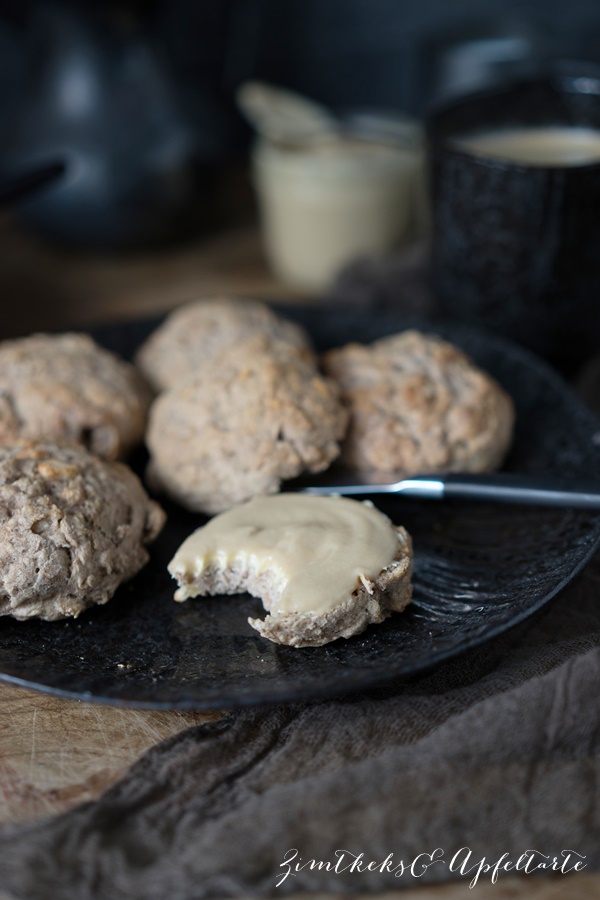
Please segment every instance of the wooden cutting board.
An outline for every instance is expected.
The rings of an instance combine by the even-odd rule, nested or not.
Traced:
[[[6,685],[0,685],[0,822],[25,822],[61,812],[81,802],[93,799],[118,780],[125,771],[146,749],[184,729],[220,717],[219,713],[200,714],[174,711],[170,712],[124,709],[59,698]]]

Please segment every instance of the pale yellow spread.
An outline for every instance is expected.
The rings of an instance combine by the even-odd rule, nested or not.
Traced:
[[[362,578],[375,579],[383,569],[391,564],[398,551],[398,537],[390,520],[369,503],[336,497],[314,497],[295,494],[282,494],[257,498],[217,516],[186,539],[167,568],[174,578],[198,578],[209,564],[216,561],[223,569],[237,560],[257,571],[268,569],[282,579],[284,586],[278,612],[312,612],[321,614],[348,599],[359,586]],[[193,584],[186,584],[176,593],[177,600],[197,595]]]

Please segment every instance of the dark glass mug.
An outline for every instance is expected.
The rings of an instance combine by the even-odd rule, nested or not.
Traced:
[[[429,119],[433,213],[433,280],[441,311],[449,317],[494,329],[533,349],[567,371],[575,369],[600,348],[600,162],[560,166],[531,165],[478,155],[461,148],[456,139],[479,131],[522,126],[582,126],[600,129],[600,68],[589,66],[561,66],[551,73],[460,99],[434,112]]]

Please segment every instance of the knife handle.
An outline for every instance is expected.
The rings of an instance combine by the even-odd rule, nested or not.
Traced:
[[[456,498],[508,503],[514,503],[560,507],[595,509],[600,510],[600,482],[572,481],[547,476],[500,474],[483,475],[454,474],[444,475],[439,478],[443,485],[442,498]]]

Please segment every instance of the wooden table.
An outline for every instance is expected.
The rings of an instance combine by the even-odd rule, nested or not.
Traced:
[[[296,302],[301,299],[270,276],[261,253],[256,229],[251,225],[239,226],[177,249],[120,258],[82,255],[50,247],[19,234],[7,219],[0,222],[0,294],[4,300],[4,315],[0,324],[1,338],[49,328],[82,328],[109,321],[132,319],[158,314],[192,298],[216,293],[274,298]],[[152,745],[188,727],[213,719],[220,713],[204,714],[123,709],[58,698],[0,683],[0,822],[27,822],[65,810],[81,802],[93,799],[122,776],[128,766]],[[600,895],[600,877],[584,873],[559,879],[509,878],[496,885],[480,883],[474,892],[459,884],[413,889],[378,896],[420,900],[477,896],[496,900],[525,897],[535,900],[585,900]]]

